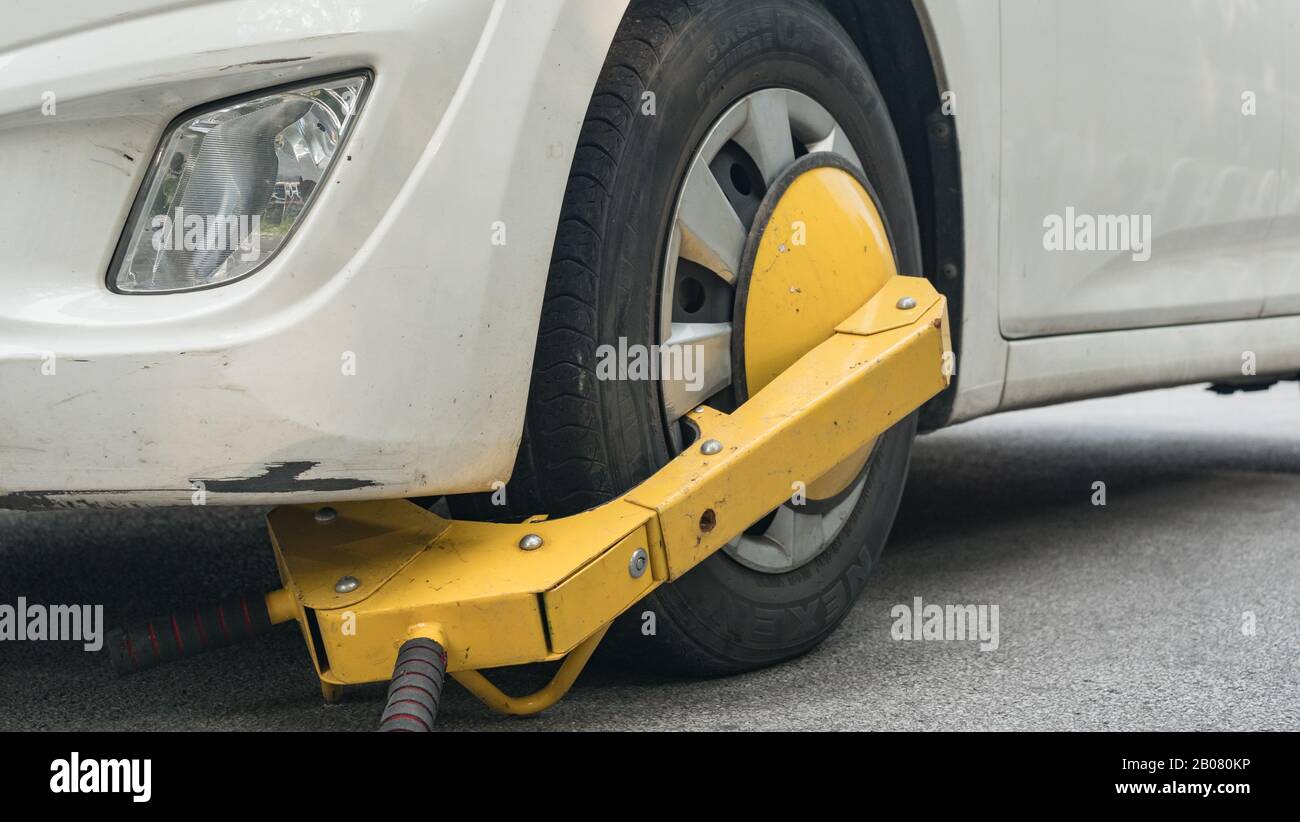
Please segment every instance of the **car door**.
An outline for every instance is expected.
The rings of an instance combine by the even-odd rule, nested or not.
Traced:
[[[1265,263],[1265,246],[1278,207],[1284,112],[1283,2],[1268,0],[1003,0],[1001,7],[1003,109],[999,285],[999,314],[1003,336],[1015,338],[1259,317],[1276,276]]]
[[[1271,226],[1266,247],[1266,265],[1270,286],[1263,312],[1264,316],[1300,315],[1300,60],[1290,59],[1284,62],[1285,111],[1283,117],[1285,122],[1278,213]],[[1283,2],[1283,18],[1280,30],[1287,43],[1295,43],[1300,33],[1300,2]]]

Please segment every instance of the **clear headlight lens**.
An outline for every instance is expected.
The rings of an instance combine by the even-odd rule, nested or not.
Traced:
[[[354,124],[368,84],[367,74],[308,84],[209,109],[179,121],[162,141],[133,210],[108,277],[111,289],[123,293],[161,293],[195,290],[229,283],[252,274],[276,253],[305,213],[338,156],[340,147]]]

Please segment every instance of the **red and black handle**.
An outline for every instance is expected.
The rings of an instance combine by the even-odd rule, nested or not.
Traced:
[[[447,655],[442,645],[432,639],[416,638],[407,641],[400,647],[389,689],[385,710],[382,714],[379,731],[384,732],[429,732],[433,730],[446,677]]]
[[[265,596],[256,594],[230,597],[218,603],[177,611],[165,616],[126,626],[110,633],[108,643],[113,666],[120,675],[132,673],[251,639],[268,631],[272,625]]]

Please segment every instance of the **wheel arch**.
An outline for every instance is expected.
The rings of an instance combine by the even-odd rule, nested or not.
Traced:
[[[943,93],[948,89],[941,56],[935,43],[924,8],[910,0],[817,0],[844,26],[868,64],[880,88],[903,151],[918,216],[924,272],[904,272],[925,275],[948,300],[954,352],[960,361],[962,308],[965,277],[965,253],[962,180],[956,116],[943,113]],[[919,424],[924,431],[944,427],[952,413],[959,375],[948,389],[923,407]]]

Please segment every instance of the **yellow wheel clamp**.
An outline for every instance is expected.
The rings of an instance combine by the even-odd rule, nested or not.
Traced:
[[[327,699],[337,699],[341,686],[394,680],[384,726],[423,730],[432,723],[445,672],[492,708],[508,714],[530,714],[550,707],[566,693],[614,619],[658,587],[676,580],[790,497],[796,482],[810,483],[861,457],[864,447],[946,387],[953,368],[945,299],[923,278],[894,275],[875,202],[851,173],[818,165],[787,184],[752,239],[748,317],[761,319],[770,339],[791,339],[807,353],[784,352],[791,364],[771,376],[756,373],[782,360],[782,352],[746,350],[751,398],[730,415],[702,406],[687,416],[697,435],[691,445],[640,485],[601,507],[555,520],[540,515],[518,525],[447,520],[405,500],[279,507],[267,517],[283,588],[260,597],[239,597],[116,631],[109,644],[119,671],[136,670],[250,637],[280,622],[297,621]],[[563,659],[554,680],[540,692],[521,698],[507,696],[489,682],[481,670]],[[873,293],[827,334],[814,329],[844,296],[844,281]],[[831,291],[820,311],[793,310],[789,295]],[[402,690],[417,692],[421,699],[401,699]],[[874,271],[867,277],[844,275],[844,271]],[[810,332],[823,340],[807,351]]]

